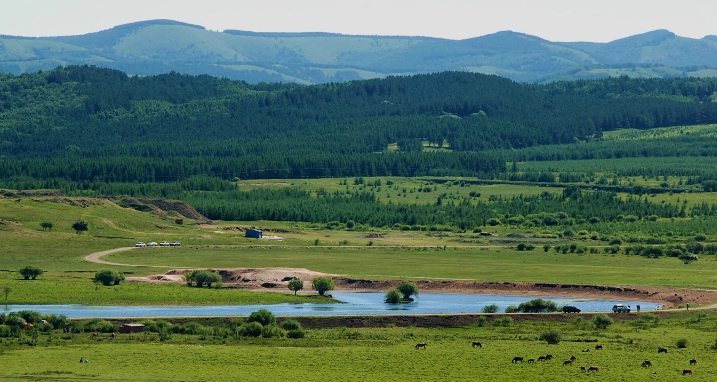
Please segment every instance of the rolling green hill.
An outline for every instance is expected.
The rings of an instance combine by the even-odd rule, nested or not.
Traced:
[[[529,35],[507,31],[459,41],[424,37],[402,36],[359,36],[324,33],[261,33],[233,30],[221,32],[209,31],[200,26],[167,20],[153,20],[117,26],[109,30],[77,36],[30,38],[0,35],[0,71],[16,74],[51,69],[60,65],[94,65],[118,69],[131,74],[150,75],[174,71],[190,74],[206,74],[251,82],[293,82],[305,84],[378,78],[386,76],[451,71],[464,71],[493,74],[525,82],[546,82],[558,79],[583,79],[625,75],[642,78],[697,76],[713,76],[717,54],[717,38],[709,36],[699,40],[681,37],[665,30],[650,32],[607,43],[553,42]]]

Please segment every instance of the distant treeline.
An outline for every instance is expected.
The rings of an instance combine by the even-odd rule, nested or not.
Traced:
[[[599,140],[603,131],[627,127],[644,128],[717,122],[717,105],[711,98],[717,89],[717,79],[638,79],[620,78],[595,81],[561,82],[544,85],[523,85],[495,76],[455,72],[308,86],[273,84],[251,84],[206,76],[190,76],[173,73],[146,77],[131,77],[119,71],[86,66],[63,68],[20,76],[0,75],[0,184],[7,186],[24,182],[29,185],[45,182],[176,182],[199,174],[223,179],[443,175],[487,176],[505,171],[505,153],[484,151],[535,148],[535,152],[524,151],[520,160],[541,157],[554,160],[564,155],[589,157],[578,150],[564,153],[541,146]],[[450,151],[426,152],[424,142],[438,149],[448,147]],[[397,144],[397,152],[387,151],[390,144]]]

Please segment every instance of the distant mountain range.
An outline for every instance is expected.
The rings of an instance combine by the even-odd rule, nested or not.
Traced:
[[[717,36],[712,35],[699,39],[680,37],[666,30],[658,30],[606,43],[574,42],[552,42],[530,35],[507,31],[464,40],[400,36],[360,36],[324,33],[263,33],[232,30],[222,32],[208,31],[204,27],[168,20],[152,20],[118,26],[104,31],[76,36],[34,38],[0,35],[0,72],[19,74],[69,65],[92,65],[117,69],[136,75],[151,75],[173,71],[190,74],[201,74],[245,80],[250,83],[263,82],[293,82],[305,84],[345,81],[399,75],[452,71],[464,71],[498,75],[522,82],[548,82],[558,80],[591,79],[625,75],[639,78],[692,76],[701,77],[717,77]]]

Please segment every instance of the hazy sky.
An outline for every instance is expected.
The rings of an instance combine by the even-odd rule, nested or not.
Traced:
[[[717,35],[717,0],[429,0],[153,0],[0,0],[0,35],[49,36],[81,34],[107,29],[120,24],[153,19],[170,19],[200,25],[212,30],[238,29],[253,31],[294,32],[316,31],[350,34],[429,36],[456,39],[475,37],[506,30],[530,34],[554,41],[582,41],[605,42],[657,29],[667,29],[681,36],[699,38],[712,34]]]

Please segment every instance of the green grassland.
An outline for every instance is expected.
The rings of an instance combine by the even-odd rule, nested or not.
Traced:
[[[167,251],[130,251],[105,256],[105,260],[119,263],[157,265],[174,264],[192,267],[213,267],[217,268],[244,267],[303,267],[318,271],[335,274],[376,279],[420,278],[437,279],[457,279],[487,281],[510,281],[583,283],[606,285],[623,285],[715,288],[717,260],[713,257],[703,257],[700,261],[687,265],[674,258],[648,259],[638,256],[603,254],[585,254],[546,252],[541,248],[531,251],[521,251],[508,247],[451,247],[445,250],[440,247],[436,248],[326,247],[253,247],[213,248],[185,248]]]
[[[367,328],[307,328],[305,339],[250,339],[235,336],[225,325],[215,324],[203,335],[172,334],[161,339],[158,333],[120,334],[114,339],[103,332],[95,339],[88,333],[63,334],[58,331],[40,334],[34,346],[28,346],[29,335],[0,339],[1,378],[12,380],[228,380],[264,381],[289,376],[294,379],[310,381],[331,380],[367,381],[404,380],[532,380],[571,381],[581,378],[610,381],[678,380],[686,367],[693,370],[692,380],[709,381],[717,378],[717,365],[710,361],[715,355],[714,313],[691,312],[669,315],[642,314],[623,321],[619,319],[606,329],[596,329],[588,316],[548,315],[543,319],[533,317],[526,320],[518,314],[509,319],[490,316],[482,327],[476,324],[452,328],[429,328],[388,326]],[[561,332],[562,341],[554,346],[539,339],[541,333],[551,329]],[[599,366],[599,372],[581,373],[580,366]],[[555,357],[550,361],[537,361],[538,357],[548,353]],[[571,365],[563,366],[563,361],[574,355],[578,359]],[[525,363],[511,363],[515,356],[525,357]],[[686,347],[680,349],[676,344],[679,339],[686,339]],[[650,360],[653,366],[646,368],[640,366],[643,360]],[[415,348],[415,343],[428,343],[425,350]],[[481,341],[483,348],[472,348],[472,341]],[[657,354],[658,347],[667,347],[668,354]],[[88,358],[90,363],[78,363],[79,358]],[[605,350],[595,350],[595,344],[602,344]],[[689,360],[695,358],[698,364],[689,366]]]

